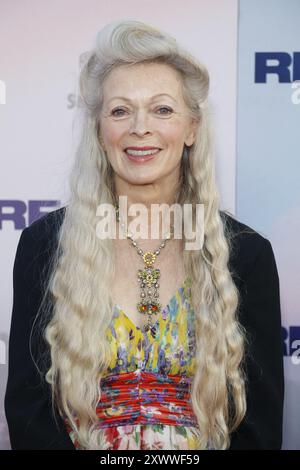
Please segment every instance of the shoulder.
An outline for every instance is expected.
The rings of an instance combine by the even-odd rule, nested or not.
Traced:
[[[230,252],[229,267],[231,268],[233,276],[238,283],[243,283],[252,272],[260,265],[264,262],[269,264],[274,262],[274,255],[271,243],[267,238],[256,229],[246,224],[239,220],[232,214],[227,211],[220,211],[220,215],[223,223],[225,236],[230,242],[231,247]]]
[[[38,242],[44,240],[45,238],[51,241],[53,237],[57,234],[62,223],[65,213],[66,207],[64,206],[53,211],[49,212],[33,222],[25,229],[26,235],[31,237],[34,241]]]
[[[14,265],[14,274],[16,279],[22,277],[28,283],[32,282],[30,278],[39,278],[43,270],[49,268],[51,260],[57,246],[59,229],[62,223],[65,212],[65,207],[61,207],[44,215],[32,223],[22,231],[17,247]]]
[[[19,245],[26,246],[27,248],[32,247],[36,253],[43,251],[47,251],[51,250],[55,247],[60,227],[63,221],[64,216],[66,207],[62,207],[44,215],[32,223],[22,231],[21,236],[19,241]]]

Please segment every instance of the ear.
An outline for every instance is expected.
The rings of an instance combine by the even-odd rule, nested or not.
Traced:
[[[195,137],[194,133],[190,133],[186,139],[185,140],[185,145],[189,147],[190,146],[194,143],[195,139]]]
[[[190,123],[188,134],[187,132],[187,135],[185,141],[186,146],[191,146],[194,142],[195,141],[198,124],[198,122],[194,120]]]

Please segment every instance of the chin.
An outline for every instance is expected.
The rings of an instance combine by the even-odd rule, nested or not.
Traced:
[[[140,185],[153,184],[157,182],[159,178],[155,177],[145,176],[143,177],[136,177],[133,179],[128,180],[129,183],[133,185]]]

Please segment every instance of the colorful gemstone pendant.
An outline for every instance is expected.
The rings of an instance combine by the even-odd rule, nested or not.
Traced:
[[[153,266],[156,259],[156,256],[160,254],[160,249],[164,247],[166,241],[170,239],[173,232],[173,226],[171,229],[171,233],[166,234],[166,237],[157,250],[154,252],[149,251],[144,253],[142,249],[139,248],[136,242],[132,238],[131,234],[127,233],[127,237],[131,240],[133,246],[137,249],[138,253],[142,258],[145,264],[144,269],[138,269],[138,280],[140,284],[141,291],[140,293],[141,301],[137,303],[138,312],[148,316],[148,322],[144,327],[144,331],[146,332],[150,330],[152,337],[156,336],[158,328],[158,324],[153,324],[152,317],[161,311],[161,305],[158,299],[160,294],[158,293],[160,274],[160,269],[156,268]],[[116,208],[117,221],[121,222],[118,205]],[[120,224],[124,227],[124,222]]]
[[[151,330],[152,335],[155,335],[156,329],[152,323],[152,316],[155,315],[161,311],[161,306],[158,300],[159,295],[158,292],[158,288],[159,286],[158,281],[160,277],[160,270],[153,268],[153,264],[147,263],[145,261],[145,269],[141,270],[140,268],[138,271],[138,281],[139,281],[141,290],[140,295],[142,299],[137,305],[137,308],[140,313],[148,315],[148,324],[144,326],[145,331]],[[153,253],[147,252],[144,257],[144,262],[147,254],[148,259]],[[155,258],[155,254],[153,258],[153,262]]]

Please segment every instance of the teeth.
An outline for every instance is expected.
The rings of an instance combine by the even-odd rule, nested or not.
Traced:
[[[139,150],[127,149],[126,152],[127,153],[131,155],[137,156],[141,156],[153,154],[158,152],[159,150],[160,149],[155,149],[144,151]]]

